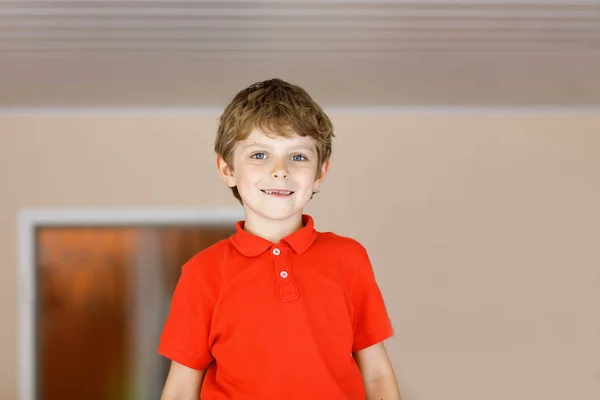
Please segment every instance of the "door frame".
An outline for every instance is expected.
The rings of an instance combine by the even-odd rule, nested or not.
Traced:
[[[36,356],[37,352],[36,337],[36,286],[36,230],[41,227],[99,227],[160,226],[190,226],[224,224],[232,224],[245,218],[242,207],[213,207],[205,208],[117,209],[100,208],[88,209],[24,209],[19,212],[18,219],[17,312],[18,321],[17,336],[18,400],[38,400]]]

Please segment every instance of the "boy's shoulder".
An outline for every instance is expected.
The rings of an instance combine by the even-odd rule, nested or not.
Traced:
[[[340,255],[345,255],[351,257],[361,257],[366,255],[367,251],[363,244],[354,238],[337,234],[333,232],[319,232],[318,238],[315,244],[326,247],[328,252],[333,252]]]
[[[203,268],[203,266],[209,266],[214,267],[215,264],[220,262],[224,258],[225,254],[229,248],[229,238],[224,238],[201,250],[195,254],[183,265],[183,269],[191,273],[198,273],[203,270],[206,271],[214,271],[214,268]]]

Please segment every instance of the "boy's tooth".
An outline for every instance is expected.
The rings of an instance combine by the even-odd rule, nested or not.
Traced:
[[[265,190],[264,192],[268,194],[279,194],[290,195],[291,193],[291,191],[277,191]]]

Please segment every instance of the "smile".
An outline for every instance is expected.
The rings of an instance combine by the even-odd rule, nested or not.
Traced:
[[[267,190],[261,190],[262,192],[266,194],[273,195],[285,196],[290,195],[294,193],[293,191],[284,190],[274,189],[269,189]]]

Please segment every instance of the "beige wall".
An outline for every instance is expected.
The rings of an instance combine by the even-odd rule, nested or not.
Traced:
[[[388,345],[406,400],[600,399],[600,114],[576,115],[478,115],[465,113],[449,115],[332,115],[338,131],[330,177],[308,211],[315,216],[318,228],[356,237],[369,249],[398,334]],[[18,210],[29,207],[237,206],[215,173],[212,145],[216,116],[169,115],[137,116],[0,117],[0,399],[16,398],[16,226]]]

